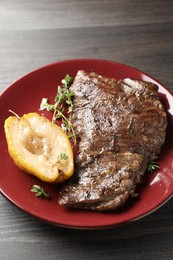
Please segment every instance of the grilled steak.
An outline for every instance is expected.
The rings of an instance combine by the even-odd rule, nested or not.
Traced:
[[[165,139],[165,133],[167,122],[166,114],[162,105],[158,98],[158,87],[152,83],[130,79],[118,80],[103,77],[93,72],[88,74],[84,71],[78,71],[70,90],[74,92],[74,119],[77,136],[80,138],[79,147],[79,152],[75,160],[76,167],[74,178],[63,187],[59,195],[59,204],[70,207],[83,208],[102,211],[106,210],[115,209],[123,205],[131,195],[135,193],[136,184],[140,183],[146,169],[148,163],[156,158]]]

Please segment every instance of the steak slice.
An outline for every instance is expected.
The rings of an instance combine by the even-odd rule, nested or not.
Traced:
[[[79,147],[79,152],[75,160],[75,171],[74,178],[61,189],[59,196],[59,204],[70,207],[83,208],[95,210],[106,210],[115,209],[123,205],[131,195],[135,193],[136,185],[141,182],[148,163],[156,158],[160,152],[161,147],[165,140],[165,135],[167,123],[167,118],[163,106],[158,98],[158,87],[152,83],[130,79],[118,80],[103,77],[93,72],[88,74],[84,71],[78,71],[70,90],[74,92],[74,109],[73,117],[75,124],[76,134],[80,138]]]

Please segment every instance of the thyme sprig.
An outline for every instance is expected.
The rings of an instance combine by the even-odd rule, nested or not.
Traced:
[[[68,137],[73,139],[76,144],[76,136],[75,131],[73,127],[72,120],[71,112],[73,111],[73,99],[74,93],[69,90],[69,86],[73,83],[73,78],[71,77],[67,74],[63,80],[61,81],[62,85],[63,86],[58,86],[57,93],[54,104],[52,104],[48,102],[48,98],[43,98],[41,102],[40,109],[41,110],[47,109],[49,111],[53,111],[53,113],[52,122],[56,123],[57,120],[60,119],[62,120],[62,124],[61,124],[63,129],[66,133]],[[65,111],[65,107],[67,107],[67,112]]]
[[[68,160],[68,156],[64,153],[61,153],[58,157],[58,159],[56,163],[54,164],[58,164],[58,163],[62,165],[62,160]]]
[[[156,162],[155,162],[153,161],[149,163],[147,167],[147,172],[151,173],[161,168],[160,167]]]
[[[33,185],[31,191],[37,194],[34,195],[37,197],[39,197],[50,198],[49,194],[45,192],[43,188],[42,188],[38,185],[34,184],[36,185]]]

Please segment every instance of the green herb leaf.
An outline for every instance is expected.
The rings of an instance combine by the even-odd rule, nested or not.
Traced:
[[[32,188],[31,191],[34,192],[38,192],[38,189],[34,188]]]
[[[36,197],[39,197],[44,196],[42,191],[38,191],[36,194]]]
[[[54,165],[58,164],[58,163],[62,165],[62,161],[61,163],[62,160],[67,160],[68,158],[68,157],[65,153],[61,153],[58,157],[58,159],[56,163]]]
[[[59,157],[60,157],[61,160],[67,160],[68,158],[68,157],[65,153],[61,153]]]
[[[61,81],[63,85],[64,84],[66,86],[70,86],[73,82],[73,78],[67,74],[63,80]]]
[[[33,185],[33,188],[39,190],[40,188],[40,186],[38,185]]]
[[[151,173],[159,169],[160,168],[158,164],[155,162],[153,161],[149,163],[147,167],[147,172]]]
[[[45,192],[43,188],[42,188],[38,185],[33,185],[32,190],[31,188],[31,192],[33,192],[37,194],[34,196],[38,197],[42,197],[49,198],[50,197],[48,193]]]
[[[43,98],[40,106],[40,110],[42,110],[46,109],[49,111],[54,111],[53,113],[52,122],[56,123],[57,118],[62,120],[62,127],[63,129],[66,133],[69,138],[73,138],[73,139],[76,144],[76,136],[75,131],[73,127],[71,114],[73,110],[73,99],[74,93],[69,90],[69,86],[72,84],[73,80],[73,78],[68,75],[66,75],[64,79],[62,81],[63,86],[58,86],[57,90],[57,94],[55,98],[55,104],[51,104],[49,103],[47,98]],[[66,111],[63,107],[67,107],[67,113],[63,112]]]

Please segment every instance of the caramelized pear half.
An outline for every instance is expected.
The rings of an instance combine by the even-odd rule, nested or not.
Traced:
[[[28,173],[33,175],[45,182],[54,183],[62,182],[71,177],[73,173],[74,169],[74,164],[72,148],[69,140],[67,136],[61,128],[48,120],[44,117],[36,113],[29,113],[19,117],[15,116],[11,116],[5,120],[5,124],[4,125],[9,154],[17,166]]]

